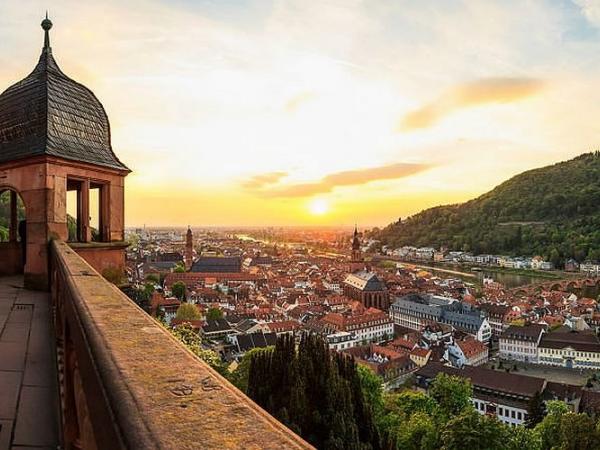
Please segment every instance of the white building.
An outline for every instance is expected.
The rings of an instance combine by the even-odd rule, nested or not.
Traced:
[[[471,339],[459,340],[448,346],[445,357],[454,366],[460,368],[464,366],[478,366],[484,364],[488,361],[489,353],[489,349],[487,345],[477,340],[470,338]]]
[[[538,360],[539,364],[570,368],[575,369],[591,369],[596,370],[600,369],[600,343],[594,332],[590,331],[573,331],[567,327],[563,327],[553,332],[545,334],[542,338],[538,350]]]
[[[587,262],[581,263],[579,267],[580,271],[581,272],[594,276],[600,276],[600,263],[596,262],[591,262]]]
[[[535,363],[537,361],[539,344],[545,329],[543,325],[535,325],[525,326],[511,326],[500,335],[499,342],[499,355],[501,359],[512,360]]]
[[[331,334],[339,332],[345,332],[352,333],[359,344],[374,342],[380,342],[394,337],[394,324],[387,314],[374,308],[370,308],[363,314],[351,316],[347,316],[337,313],[331,313],[327,314],[320,319],[325,329],[330,331]]]
[[[529,402],[537,392],[542,392],[546,389],[547,383],[546,379],[532,377],[488,369],[481,367],[472,367],[466,366],[462,369],[445,366],[439,363],[430,363],[416,371],[416,385],[427,390],[431,382],[440,372],[469,379],[473,388],[473,392],[471,400],[477,412],[483,415],[495,416],[499,421],[512,426],[523,425],[527,419],[527,410]]]
[[[326,336],[326,340],[330,349],[339,351],[357,346],[359,342],[354,334],[349,332],[336,332]]]

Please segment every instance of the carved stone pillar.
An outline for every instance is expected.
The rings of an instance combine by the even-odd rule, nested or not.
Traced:
[[[90,214],[89,195],[90,183],[88,179],[81,181],[81,188],[79,193],[80,197],[80,209],[81,207],[80,216],[81,223],[80,225],[81,233],[80,240],[83,242],[91,242]]]
[[[10,216],[9,239],[10,242],[17,242],[17,231],[18,227],[17,214],[17,192],[10,190]]]

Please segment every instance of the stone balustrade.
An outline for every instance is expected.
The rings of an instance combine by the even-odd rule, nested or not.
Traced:
[[[166,330],[115,287],[104,279],[65,242],[54,240],[50,248],[51,284],[58,355],[62,418],[62,432],[65,449],[255,449],[306,449],[312,447],[277,421],[181,344]]]

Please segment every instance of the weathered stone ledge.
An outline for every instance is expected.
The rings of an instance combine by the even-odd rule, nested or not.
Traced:
[[[273,418],[177,341],[173,336],[111,284],[106,281],[67,244],[54,240],[51,244],[52,262],[52,289],[57,309],[64,310],[61,314],[73,341],[81,375],[81,382],[89,412],[89,422],[94,432],[86,434],[93,437],[98,448],[233,449],[307,449],[312,447]]]

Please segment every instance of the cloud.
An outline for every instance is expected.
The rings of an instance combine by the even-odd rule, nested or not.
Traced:
[[[545,85],[542,80],[531,78],[486,78],[459,85],[446,92],[432,102],[418,109],[408,113],[402,120],[399,126],[399,131],[408,131],[431,126],[445,117],[460,109],[490,103],[507,103],[520,100],[535,94]]]
[[[311,92],[303,92],[294,96],[287,101],[284,106],[284,110],[289,113],[292,113],[298,110],[301,105],[315,98],[315,93]]]
[[[403,178],[410,176],[428,169],[432,166],[425,164],[401,163],[397,163],[389,165],[364,169],[343,171],[328,175],[319,181],[312,183],[302,183],[272,187],[264,189],[266,183],[261,186],[254,186],[253,180],[257,179],[268,178],[271,174],[260,175],[249,180],[244,185],[245,187],[256,188],[257,192],[262,196],[271,198],[278,197],[303,197],[330,192],[336,187],[361,185],[375,181]]]
[[[272,184],[279,182],[283,178],[289,174],[287,172],[279,171],[274,171],[276,172],[271,172],[254,176],[242,182],[242,186],[247,189],[260,189]]]
[[[579,7],[582,13],[586,18],[589,22],[596,26],[600,26],[600,0],[573,0],[573,3]]]

